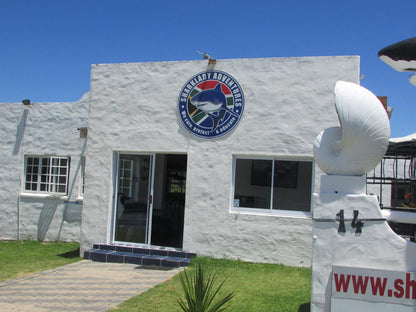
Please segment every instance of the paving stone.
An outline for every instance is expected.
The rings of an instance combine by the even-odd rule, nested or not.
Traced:
[[[28,276],[0,283],[0,311],[25,312],[64,311],[75,311],[94,312],[107,311],[124,301],[149,289],[179,273],[182,268],[173,268],[169,270],[150,269],[136,264],[95,262],[88,260],[83,260],[66,266],[45,271]]]

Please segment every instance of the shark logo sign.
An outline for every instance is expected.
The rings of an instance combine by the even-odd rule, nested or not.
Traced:
[[[189,80],[186,83],[180,92],[178,107],[178,115],[185,128],[193,134],[202,138],[216,138],[225,135],[234,129],[240,120],[244,110],[244,97],[242,89],[236,80],[230,75],[221,71],[207,71],[195,75]]]

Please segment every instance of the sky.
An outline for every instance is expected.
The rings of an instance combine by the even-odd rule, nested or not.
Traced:
[[[345,1],[329,0],[303,1],[258,0],[252,1],[244,0],[176,1],[160,0],[0,0],[0,102],[19,102],[27,98],[34,102],[54,102],[77,101],[90,87],[90,69],[92,64],[105,63],[145,62],[199,60],[203,57],[195,51],[207,52],[215,59],[353,55],[360,55],[361,84],[378,96],[388,96],[388,106],[394,107],[391,119],[391,137],[400,137],[416,133],[416,86],[411,85],[408,80],[410,73],[397,72],[378,58],[378,51],[391,44],[416,36],[415,18],[416,0],[351,0]]]

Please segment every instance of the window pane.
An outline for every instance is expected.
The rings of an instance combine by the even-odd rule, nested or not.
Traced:
[[[236,159],[235,178],[234,203],[234,207],[244,207],[255,208],[270,209],[271,189],[272,165],[272,160],[260,160],[240,159]]]
[[[298,165],[298,161],[287,161],[275,160],[274,183],[274,187],[291,188],[297,188]]]
[[[42,175],[47,174],[49,170],[47,169],[50,169],[46,166],[42,166],[41,173],[42,171]]]
[[[69,158],[65,157],[26,157],[26,168],[24,190],[35,191],[46,193],[66,193],[67,189],[69,166]]]
[[[273,196],[273,209],[300,211],[310,211],[311,199],[312,175],[312,162],[306,161],[287,161],[275,160],[275,166]]]
[[[25,180],[24,189],[28,191],[35,191],[37,190],[37,186],[38,170],[38,158],[34,157],[27,157],[26,160],[26,165]]]
[[[41,177],[41,182],[44,183],[48,183],[49,181],[49,175],[46,175],[42,174]]]
[[[28,166],[33,164],[33,158],[32,157],[28,157],[27,160],[27,164]]]
[[[59,171],[59,168],[57,167],[51,167],[51,174],[53,175],[57,175]]]
[[[64,185],[59,185],[58,188],[57,192],[62,193],[66,193],[66,186]]]

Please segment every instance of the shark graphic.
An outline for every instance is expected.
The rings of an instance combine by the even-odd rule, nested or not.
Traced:
[[[400,72],[416,72],[416,36],[396,43],[391,45],[384,48],[378,52],[378,57],[384,62],[396,70]],[[416,74],[409,77],[409,82],[416,86]]]
[[[219,122],[224,119],[227,112],[236,117],[239,118],[238,114],[237,114],[228,108],[226,98],[221,88],[221,83],[218,83],[214,89],[210,89],[206,90],[200,92],[194,96],[189,100],[191,104],[201,111],[205,113],[212,119],[213,123],[212,132],[217,128]]]

